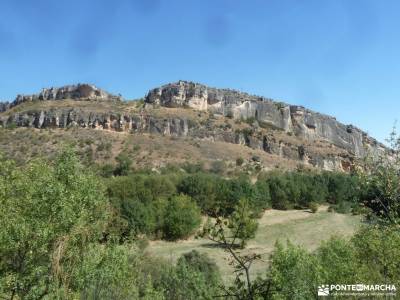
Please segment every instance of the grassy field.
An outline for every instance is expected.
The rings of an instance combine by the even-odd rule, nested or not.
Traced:
[[[308,249],[313,250],[317,248],[321,241],[328,239],[333,235],[351,236],[359,226],[361,222],[360,217],[356,216],[340,214],[327,211],[327,207],[321,207],[318,212],[314,214],[307,211],[295,210],[282,211],[274,210],[267,210],[259,221],[259,227],[255,238],[249,241],[247,247],[242,251],[261,254],[262,259],[255,264],[252,268],[253,275],[264,273],[267,269],[269,257],[277,240],[284,242],[288,240],[298,245],[302,245]],[[228,255],[220,248],[213,243],[205,239],[196,239],[192,238],[187,240],[175,242],[157,241],[151,241],[148,250],[149,253],[175,262],[179,256],[194,249],[207,254],[217,262],[225,281],[229,281],[233,278],[232,274],[232,270],[228,263]]]

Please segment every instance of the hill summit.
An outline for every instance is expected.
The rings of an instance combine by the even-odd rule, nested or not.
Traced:
[[[365,156],[367,152],[380,153],[388,151],[386,147],[355,126],[342,124],[333,117],[315,112],[298,105],[292,105],[282,102],[229,89],[219,89],[188,81],[179,81],[150,90],[141,101],[123,101],[121,96],[115,96],[92,85],[81,84],[56,88],[45,89],[39,94],[28,96],[18,96],[11,104],[4,104],[0,116],[0,126],[6,128],[24,127],[33,128],[78,128],[99,129],[107,131],[131,133],[136,136],[140,135],[163,136],[183,139],[182,143],[199,145],[196,149],[192,149],[191,153],[198,151],[199,160],[206,156],[216,159],[229,159],[234,161],[234,156],[249,155],[240,147],[244,146],[257,152],[256,157],[265,156],[268,165],[275,161],[280,165],[282,159],[290,161],[292,166],[299,163],[309,166],[329,170],[350,170],[355,158]],[[151,163],[165,164],[164,158],[155,157]],[[228,144],[240,146],[227,155]],[[207,144],[214,150],[200,149]],[[215,150],[217,144],[226,151]]]
[[[67,85],[60,87],[43,88],[41,92],[37,94],[29,95],[22,95],[20,94],[16,96],[15,100],[10,103],[0,103],[0,112],[25,102],[34,101],[59,100],[69,99],[80,100],[110,101],[121,101],[123,97],[119,96],[113,95],[95,86],[95,85],[83,83],[84,84]]]

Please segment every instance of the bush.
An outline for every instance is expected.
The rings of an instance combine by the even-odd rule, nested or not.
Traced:
[[[337,203],[339,204],[333,205],[332,206],[333,210],[337,212],[338,213],[344,214],[348,214],[352,212],[352,210],[353,204],[349,202],[345,201],[341,202]]]
[[[236,238],[240,239],[240,243],[241,249],[245,247],[247,240],[254,238],[258,225],[257,221],[253,218],[248,201],[245,199],[241,199],[235,209],[234,213],[230,216],[229,221],[229,227],[232,233]]]
[[[309,205],[309,207],[312,213],[316,213],[318,210],[318,203],[314,202],[310,202]]]
[[[113,176],[114,172],[114,166],[110,164],[106,164],[102,166],[101,165],[100,172],[101,176],[104,177],[108,178],[112,176]]]
[[[273,299],[315,299],[315,288],[322,283],[357,282],[373,283],[378,282],[390,283],[396,286],[400,283],[400,271],[398,267],[400,263],[400,235],[398,228],[388,227],[364,226],[350,241],[336,236],[324,242],[314,253],[310,253],[304,249],[289,243],[285,249],[281,244],[277,244],[274,252],[271,257],[272,261],[268,277],[270,281]]]
[[[261,187],[268,184],[272,207],[278,209],[285,209],[296,208],[303,209],[309,207],[310,202],[317,203],[328,202],[335,205],[344,206],[343,202],[356,203],[359,197],[358,188],[357,190],[358,183],[357,178],[346,174],[322,172],[323,173],[313,173],[305,171],[295,171],[297,172],[278,173],[276,172],[265,175],[260,178],[256,185]]]
[[[244,159],[240,157],[236,159],[236,164],[237,166],[241,166],[244,162]]]
[[[193,251],[183,254],[178,260],[177,265],[185,264],[194,270],[204,275],[207,282],[212,283],[219,283],[221,280],[219,269],[215,262],[209,258],[207,254],[200,253],[196,250],[191,250]]]
[[[132,161],[127,154],[123,153],[121,153],[115,158],[117,162],[117,165],[115,169],[114,174],[118,176],[127,176],[130,171],[132,163]]]
[[[268,179],[268,182],[271,199],[272,208],[286,210],[291,208],[292,204],[290,203],[286,180],[282,177],[275,176]]]
[[[175,184],[171,181],[172,177],[163,175],[147,175],[143,174],[141,175],[121,176],[109,179],[107,189],[110,200],[114,206],[120,213],[123,218],[128,221],[129,227],[129,232],[137,234],[147,234],[151,236],[162,237],[164,217],[164,210],[166,205],[167,199],[176,194]]]
[[[219,292],[219,286],[221,283],[216,276],[210,276],[210,274],[206,274],[198,268],[198,264],[192,265],[190,261],[188,261],[185,259],[179,259],[176,266],[165,269],[159,269],[157,273],[161,273],[160,277],[155,283],[155,287],[159,290],[164,291],[164,299],[185,300],[195,300],[199,299],[210,300],[215,299],[215,297]]]
[[[84,254],[103,237],[104,230],[109,222],[109,208],[103,187],[95,177],[87,172],[78,162],[77,158],[71,150],[67,150],[58,157],[53,165],[42,161],[35,161],[22,168],[17,168],[13,162],[0,159],[0,258],[0,294],[21,299],[36,299],[40,295],[46,296],[50,292],[49,288],[54,286],[65,287],[67,291],[76,287],[70,285],[70,275],[80,269],[85,259]],[[85,280],[80,277],[76,277],[71,280]]]
[[[178,196],[173,196],[168,202],[165,213],[164,218],[164,229],[163,231],[166,239],[171,240],[175,240],[185,238],[189,236],[194,233],[195,229],[200,225],[201,221],[201,217],[200,210],[194,201],[190,197],[183,195]]]
[[[277,244],[274,252],[271,257],[271,264],[269,277],[271,282],[271,288],[273,295],[272,299],[315,299],[316,288],[320,282],[320,274],[317,259],[303,248],[294,245],[288,242],[287,248],[284,248],[282,244]]]
[[[178,185],[178,192],[183,193],[193,198],[196,202],[198,206],[202,209],[203,213],[211,214],[212,215],[219,209],[218,204],[217,198],[218,192],[218,186],[223,185],[222,179],[215,175],[202,173],[198,173],[185,177]]]

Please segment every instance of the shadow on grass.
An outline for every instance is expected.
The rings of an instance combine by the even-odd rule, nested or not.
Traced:
[[[209,243],[204,243],[200,245],[200,247],[212,249],[225,249],[228,247],[225,245],[211,242]],[[234,244],[232,248],[235,249],[241,249],[240,245],[238,244]]]

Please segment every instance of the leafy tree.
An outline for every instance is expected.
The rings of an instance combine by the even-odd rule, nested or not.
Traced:
[[[137,235],[141,233],[150,234],[154,233],[156,229],[156,216],[152,204],[147,204],[137,200],[126,200],[121,202],[121,216],[128,221],[129,227],[132,233]]]
[[[216,204],[217,200],[217,184],[222,181],[216,176],[202,173],[198,173],[186,177],[182,180],[178,186],[178,191],[192,197],[201,208],[204,213],[213,214],[211,213],[217,210]]]
[[[286,180],[282,177],[275,176],[268,179],[269,189],[271,197],[271,199],[272,207],[276,209],[281,209],[285,210],[291,208],[290,199],[286,189],[287,185],[286,184]]]
[[[389,283],[399,285],[400,283],[400,232],[396,226],[364,226],[352,239],[352,243],[354,246],[357,256],[362,263],[364,269],[359,273],[363,281]]]
[[[139,258],[136,253],[136,249],[129,249],[129,247],[118,245],[111,245],[107,247],[99,244],[92,244],[86,249],[81,262],[81,266],[74,268],[69,276],[71,277],[71,287],[77,291],[75,295],[82,299],[127,299],[138,298],[139,294],[138,282],[138,275],[135,267],[138,263]]]
[[[267,276],[270,277],[272,298],[281,299],[314,299],[316,296],[316,288],[321,281],[320,279],[321,269],[316,258],[304,249],[289,242],[288,241],[286,249],[282,244],[278,243],[271,258],[272,263]]]
[[[239,202],[233,214],[229,217],[229,221],[228,225],[236,238],[240,239],[240,243],[241,249],[245,247],[247,240],[254,238],[258,225],[257,221],[253,217],[247,200],[243,198]]]
[[[323,242],[317,250],[315,254],[321,268],[321,281],[326,284],[344,282],[362,282],[359,274],[367,270],[362,268],[353,242],[344,239],[344,238],[335,236]]]
[[[250,269],[254,262],[261,258],[259,254],[249,253],[251,254],[244,254],[239,250],[236,244],[238,238],[238,231],[228,230],[228,221],[221,218],[222,217],[216,217],[214,224],[209,220],[206,222],[200,235],[209,239],[224,249],[230,256],[229,263],[234,268],[235,280],[231,286],[221,286],[220,291],[217,297],[223,297],[227,299],[260,299],[260,297],[268,297],[270,294],[270,282],[268,279],[258,278],[256,280],[252,280],[250,273]]]
[[[183,300],[194,300],[201,299],[208,300],[215,299],[218,287],[218,282],[208,280],[206,275],[190,265],[186,261],[182,260],[175,266],[177,267],[167,269],[168,272],[162,272],[163,274],[160,284],[165,295],[166,299]]]
[[[68,150],[60,155],[56,161],[54,167],[44,161],[35,161],[22,168],[17,168],[13,162],[2,160],[0,167],[0,258],[0,284],[3,288],[2,292],[10,298],[29,298],[38,299],[44,297],[57,287],[62,286],[68,289],[70,275],[73,269],[82,262],[82,255],[90,244],[99,240],[102,236],[108,220],[108,210],[103,188],[94,177],[86,173],[81,167],[72,151]]]
[[[359,164],[357,172],[360,179],[361,195],[361,201],[365,206],[369,208],[371,212],[369,217],[382,225],[386,225],[400,227],[400,138],[394,127],[389,139],[387,141],[391,147],[391,151],[375,151],[375,153],[369,153]]]
[[[196,228],[200,225],[201,221],[201,217],[200,210],[194,201],[190,197],[183,195],[178,196],[174,196],[169,199],[168,204],[165,210],[164,221],[164,229],[163,231],[166,239],[173,240],[182,238],[186,238],[194,232]]]

